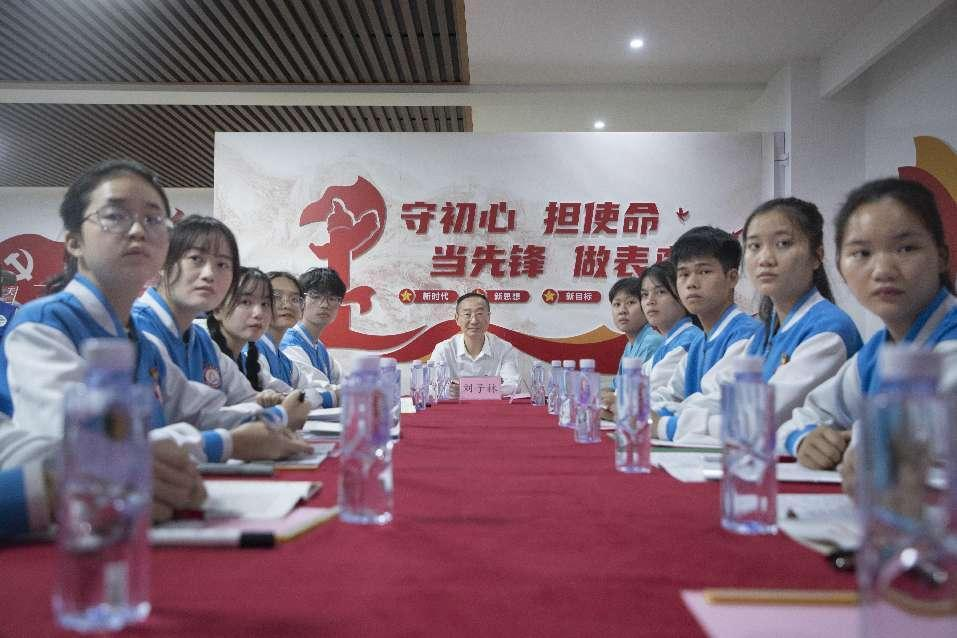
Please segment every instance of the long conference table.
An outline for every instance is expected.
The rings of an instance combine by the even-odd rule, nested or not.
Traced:
[[[348,525],[335,519],[273,549],[160,548],[152,550],[152,614],[145,624],[125,631],[132,635],[157,636],[534,636],[703,636],[703,632],[680,598],[680,590],[713,587],[783,587],[853,589],[853,576],[836,571],[820,556],[781,536],[743,537],[727,533],[719,525],[719,483],[682,484],[657,469],[649,475],[624,475],[613,470],[613,442],[605,436],[600,444],[580,445],[540,407],[481,402],[440,405],[416,415],[403,415],[402,438],[394,450],[395,520],[383,528]],[[50,543],[0,548],[0,637],[60,635],[49,608],[56,550]],[[325,485],[309,504],[332,507],[336,500],[338,462],[330,458],[316,471],[279,471],[277,478],[321,480]],[[834,491],[826,488],[790,484],[784,491]]]

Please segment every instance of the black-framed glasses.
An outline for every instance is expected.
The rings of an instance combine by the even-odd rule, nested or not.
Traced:
[[[274,305],[280,306],[284,304],[301,307],[304,305],[304,298],[302,295],[294,294],[285,294],[278,291],[274,291],[272,296]]]
[[[173,226],[172,220],[164,213],[149,213],[137,215],[125,209],[114,206],[107,206],[84,217],[82,221],[90,220],[95,222],[106,232],[117,234],[127,234],[132,227],[135,220],[139,222],[147,234],[155,235],[168,233]]]
[[[335,307],[340,305],[342,301],[342,297],[312,292],[307,292],[306,296],[310,301],[321,304],[324,303],[332,307]]]

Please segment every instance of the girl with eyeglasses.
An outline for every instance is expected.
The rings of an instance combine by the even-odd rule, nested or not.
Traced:
[[[31,433],[29,437],[4,437],[7,443],[0,452],[0,483],[6,500],[8,489],[19,491],[20,514],[12,524],[19,530],[42,527],[49,519],[49,473],[36,465],[58,445],[63,433],[65,387],[84,378],[86,364],[79,354],[82,344],[90,338],[123,338],[135,342],[137,353],[134,375],[137,382],[151,386],[156,399],[151,409],[154,481],[154,518],[168,518],[174,508],[195,507],[203,499],[202,483],[188,456],[201,460],[279,458],[310,449],[287,435],[270,429],[254,414],[224,411],[222,395],[198,392],[142,331],[131,311],[134,299],[163,264],[169,245],[169,204],[156,176],[134,161],[111,161],[97,165],[79,177],[67,191],[59,211],[65,230],[65,272],[50,283],[50,294],[21,307],[10,324],[0,356],[0,410],[11,417],[17,429]],[[19,475],[9,484],[7,470]],[[201,434],[190,423],[205,428]]]

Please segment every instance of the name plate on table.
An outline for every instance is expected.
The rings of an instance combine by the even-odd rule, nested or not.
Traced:
[[[501,387],[501,379],[498,377],[459,377],[459,399],[463,401],[486,400],[501,400],[502,396]]]

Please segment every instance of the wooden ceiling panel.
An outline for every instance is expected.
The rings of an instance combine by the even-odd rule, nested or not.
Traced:
[[[0,81],[36,82],[241,83],[274,84],[379,83],[465,83],[468,79],[462,75],[465,40],[457,25],[463,24],[464,0],[161,0],[21,0],[0,2]]]
[[[159,173],[167,186],[210,188],[213,183],[214,132],[219,131],[270,131],[289,132],[312,131],[378,131],[385,132],[440,131],[465,132],[470,121],[469,107],[457,106],[416,107],[390,106],[259,106],[48,104],[0,103],[0,187],[61,187],[69,185],[84,169],[99,161],[114,158],[132,158],[142,162]]]

